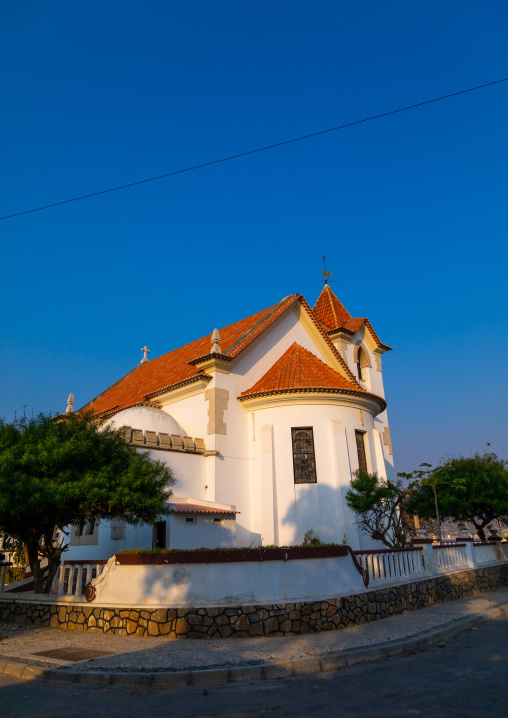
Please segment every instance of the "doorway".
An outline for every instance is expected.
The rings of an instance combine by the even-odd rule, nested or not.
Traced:
[[[166,549],[166,521],[159,521],[154,524],[153,531],[153,548]]]

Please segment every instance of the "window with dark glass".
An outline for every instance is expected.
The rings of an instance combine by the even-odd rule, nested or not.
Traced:
[[[367,465],[365,445],[365,433],[360,431],[355,431],[356,440],[358,457],[359,469],[364,472],[368,472]]]
[[[362,355],[363,351],[361,347],[358,348],[357,363],[357,367],[358,379],[361,381],[363,379],[362,374],[362,365],[361,367],[362,361]]]
[[[313,431],[312,427],[291,428],[292,437],[294,478],[294,482],[298,484],[301,483],[317,483],[315,457]]]

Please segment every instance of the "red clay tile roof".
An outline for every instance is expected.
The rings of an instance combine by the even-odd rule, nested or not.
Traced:
[[[138,365],[103,392],[82,407],[80,411],[90,410],[96,415],[112,411],[116,412],[145,400],[147,396],[154,395],[170,388],[192,382],[206,375],[188,362],[210,353],[211,341],[210,334],[150,361]],[[280,302],[249,317],[228,326],[220,330],[222,353],[232,357],[236,356],[265,329],[300,299],[298,295],[291,295]]]
[[[325,329],[329,331],[343,325],[352,318],[348,311],[344,307],[330,288],[329,285],[325,285],[318,298],[312,310],[318,322],[322,324]]]
[[[312,310],[316,319],[324,328],[328,333],[332,333],[341,329],[353,334],[357,332],[364,324],[368,327],[376,343],[386,351],[391,350],[391,347],[383,344],[377,335],[368,319],[364,317],[360,318],[355,318],[351,316],[335,295],[328,285],[325,285]]]
[[[177,503],[171,505],[175,507],[173,510],[174,513],[197,513],[220,514],[225,514],[229,515],[234,514],[238,514],[241,512],[234,510],[230,510],[215,508],[207,506],[189,504],[185,503],[181,504]]]
[[[211,339],[209,334],[197,340],[150,361],[138,365],[103,392],[82,407],[80,411],[90,410],[95,414],[111,414],[154,397],[170,389],[209,377],[193,364],[196,360],[208,356],[211,348]],[[232,359],[239,355],[245,348],[284,313],[299,301],[308,313],[347,378],[323,364],[327,371],[335,373],[351,390],[363,391],[352,373],[329,338],[329,328],[330,316],[344,319],[348,327],[351,323],[367,321],[353,319],[326,284],[313,311],[302,295],[290,295],[278,303],[247,318],[220,329],[221,345],[221,357]],[[316,306],[321,305],[316,317]]]
[[[356,387],[360,387],[355,376],[353,374],[344,360],[339,353],[335,346],[330,339],[328,333],[316,319],[312,310],[303,296],[304,295],[298,295],[302,305],[307,311],[321,335],[322,336],[333,353],[336,359],[343,369],[348,378]]]
[[[359,330],[365,321],[365,318],[354,318],[350,317],[342,326],[341,328],[343,328],[350,332],[355,333]]]
[[[242,392],[239,398],[243,399],[257,395],[291,391],[296,392],[304,390],[313,391],[348,390],[365,393],[363,389],[356,384],[350,382],[311,352],[295,342],[289,348],[275,363],[261,379],[249,390]]]

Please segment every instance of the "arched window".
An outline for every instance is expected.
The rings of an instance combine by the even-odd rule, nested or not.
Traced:
[[[368,379],[367,373],[363,370],[372,366],[368,352],[365,345],[358,344],[353,346],[353,360],[356,365],[357,369],[357,376],[360,381],[364,381]]]

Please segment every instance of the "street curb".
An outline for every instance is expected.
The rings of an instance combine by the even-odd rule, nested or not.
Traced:
[[[35,668],[21,663],[7,662],[0,662],[0,674],[9,675],[24,680],[34,680],[43,677],[47,670],[48,669]]]
[[[501,618],[508,614],[508,601],[484,613],[451,621],[436,628],[432,628],[406,638],[373,645],[349,649],[339,653],[299,659],[291,661],[234,667],[153,673],[129,672],[110,673],[99,671],[76,672],[37,668],[19,663],[0,662],[0,673],[24,680],[41,679],[46,682],[64,685],[77,685],[101,687],[118,686],[135,686],[165,688],[200,687],[257,680],[272,680],[308,674],[338,670],[347,667],[422,651],[447,639],[452,638],[487,621]]]

